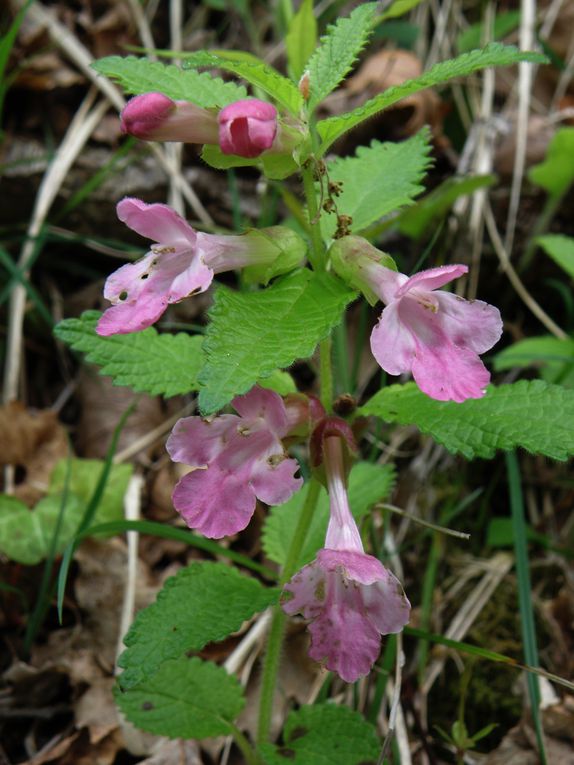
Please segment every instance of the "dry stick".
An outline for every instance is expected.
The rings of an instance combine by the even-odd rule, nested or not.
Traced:
[[[490,203],[485,206],[484,212],[486,225],[494,248],[500,262],[502,269],[506,274],[516,292],[529,309],[554,336],[560,339],[566,339],[568,336],[548,315],[530,294],[520,279],[510,261],[508,253],[505,248],[497,228],[496,224]]]
[[[413,522],[435,531],[451,536],[467,540],[470,539],[471,534],[462,532],[438,525],[414,516],[408,512],[396,506],[385,503],[381,503],[374,506],[377,509],[385,509],[397,514]]]
[[[389,716],[388,731],[384,741],[377,765],[383,765],[385,759],[391,747],[392,739],[396,728],[398,734],[397,721],[400,705],[400,696],[402,684],[402,670],[404,663],[404,654],[402,648],[402,633],[398,633],[396,637],[396,654],[395,677],[391,708]],[[401,765],[410,765],[411,761],[410,754],[410,750],[407,738],[405,747],[406,729],[401,725],[401,739],[404,740],[399,743],[401,758]]]
[[[70,168],[93,131],[109,107],[108,101],[103,100],[91,109],[95,96],[95,89],[90,89],[70,125],[66,134],[44,176],[37,194],[33,211],[24,244],[18,262],[18,268],[25,274],[36,247],[36,241],[49,210]],[[13,288],[10,298],[9,320],[3,394],[5,403],[17,398],[19,377],[21,362],[23,326],[26,300],[26,289],[21,283]]]
[[[565,95],[574,75],[574,37],[570,43],[567,55],[567,63],[565,68],[561,73],[552,99],[551,108],[556,109],[559,102]]]
[[[113,464],[119,464],[128,460],[147,448],[151,446],[169,431],[175,424],[177,420],[188,415],[195,410],[195,402],[184,407],[174,415],[150,431],[139,438],[123,450],[121,452],[117,452],[113,459]]]
[[[514,159],[514,166],[504,246],[507,253],[511,254],[512,250],[525,166],[526,156],[528,123],[533,75],[533,65],[527,62],[520,62],[519,67],[519,79],[518,108],[516,128],[516,143]],[[519,46],[522,51],[532,50],[534,46],[534,37],[536,18],[536,0],[521,0],[521,15],[519,39]]]
[[[72,33],[37,1],[29,9],[30,17],[41,25],[46,27],[52,40],[63,52],[101,92],[105,94],[117,109],[121,110],[125,104],[125,100],[117,88],[106,78],[99,75],[90,66],[94,59],[87,49],[77,39]],[[196,216],[204,225],[213,225],[213,220],[198,198],[194,190],[186,180],[162,147],[152,143],[151,149],[162,166],[168,178],[172,177]],[[24,0],[16,0],[20,6],[24,5]]]
[[[183,13],[182,0],[170,0],[169,22],[170,26],[170,44],[172,51],[181,51],[183,47],[182,29],[183,25]],[[168,203],[181,214],[183,215],[185,211],[183,197],[180,190],[177,185],[170,179],[168,199]],[[181,174],[182,152],[182,144],[178,142],[166,144],[166,151],[168,155]],[[180,64],[180,59],[173,59],[174,64]]]

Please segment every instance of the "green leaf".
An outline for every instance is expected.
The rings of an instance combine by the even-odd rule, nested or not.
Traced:
[[[486,534],[486,545],[492,547],[512,547],[514,543],[514,532],[512,519],[498,517],[490,520],[487,527]],[[538,533],[528,525],[526,528],[527,539],[531,542],[535,542],[547,549],[552,547],[550,540],[546,535]]]
[[[218,146],[205,144],[201,156],[207,164],[216,169],[227,169],[237,167],[259,167],[266,176],[273,180],[282,180],[297,171],[299,166],[290,153],[270,154],[251,159],[233,155],[224,154]]]
[[[239,629],[242,623],[277,600],[278,590],[264,587],[257,580],[239,573],[235,568],[220,563],[204,562],[191,564],[167,580],[154,603],[141,611],[124,639],[126,647],[119,660],[119,666],[125,669],[119,680],[122,688],[130,688],[140,683],[167,660],[177,658],[187,651],[198,651],[208,643],[221,640]]]
[[[204,662],[196,657],[182,657],[162,664],[156,673],[136,687],[124,692],[116,687],[114,697],[120,709],[130,722],[147,732],[172,738],[199,739],[231,733],[231,725],[243,708],[244,700],[241,687],[236,678],[231,676],[222,668],[210,662]]]
[[[355,157],[340,158],[329,163],[329,179],[342,184],[342,192],[337,199],[338,212],[352,217],[352,231],[357,233],[387,214],[413,202],[413,198],[424,190],[420,184],[430,164],[430,133],[427,127],[403,143],[381,143],[374,140],[369,147],[358,147]],[[322,215],[321,225],[325,238],[333,237],[336,226],[335,215]]]
[[[395,475],[392,466],[382,466],[360,461],[353,467],[349,480],[349,501],[354,517],[358,521],[367,514],[373,504],[386,498],[393,487]],[[284,565],[294,532],[307,495],[308,483],[287,502],[279,506],[270,508],[263,530],[262,539],[264,551],[269,559]],[[318,502],[297,566],[302,566],[314,559],[317,552],[323,546],[329,518],[329,504],[327,492],[322,487]]]
[[[480,22],[470,26],[459,35],[456,43],[459,53],[464,53],[480,47],[484,38],[484,23]],[[519,26],[521,13],[518,11],[510,11],[497,14],[494,20],[493,37],[494,40],[499,40],[505,37]]]
[[[564,460],[574,452],[574,391],[536,380],[489,388],[482,399],[470,399],[462,403],[435,401],[420,391],[415,384],[393,385],[380,391],[359,411],[363,415],[374,415],[388,422],[416,425],[422,432],[428,434],[454,454],[459,452],[469,459],[476,457],[492,458],[497,449],[509,450],[519,446],[534,454],[542,454],[557,460]]]
[[[0,552],[12,560],[27,565],[34,565],[45,559],[50,551],[62,504],[62,496],[54,494],[41,499],[32,511],[24,503],[14,497],[0,494]],[[59,533],[58,542],[55,552],[60,553],[74,535],[81,519],[83,510],[80,500],[68,493]]]
[[[533,366],[541,368],[540,376],[547,382],[570,387],[574,386],[574,338],[557,338],[550,335],[520,340],[494,356],[494,370],[501,371],[517,368],[525,368]]]
[[[95,329],[100,313],[96,311],[85,311],[80,318],[65,319],[58,324],[54,331],[56,336],[76,350],[86,352],[86,361],[99,365],[101,374],[111,376],[115,385],[130,386],[135,391],[168,397],[189,392],[198,388],[197,376],[203,362],[203,357],[201,349],[203,337],[199,335],[191,336],[184,333],[160,335],[151,327],[141,332],[103,337],[96,334]]]
[[[457,77],[468,76],[474,72],[488,67],[512,65],[521,61],[536,63],[544,63],[547,59],[540,54],[520,51],[514,46],[506,46],[499,43],[491,43],[481,50],[475,50],[453,59],[438,63],[420,76],[388,89],[369,100],[361,106],[346,114],[329,118],[318,123],[317,130],[323,142],[320,148],[320,154],[324,154],[334,141],[349,130],[406,97],[432,86],[439,85]]]
[[[285,396],[291,393],[297,393],[297,388],[295,382],[292,377],[288,372],[280,370],[276,370],[267,377],[259,379],[258,383],[261,387],[276,391],[280,396]]]
[[[206,362],[199,377],[201,387],[199,399],[201,411],[207,414],[215,412],[227,404],[235,395],[244,393],[251,388],[258,378],[268,376],[278,368],[288,367],[297,359],[310,357],[317,345],[341,319],[345,306],[356,296],[335,277],[327,273],[317,274],[304,268],[277,281],[271,287],[255,292],[242,293],[220,286],[216,292],[204,343]]]
[[[285,765],[289,763],[296,765],[372,765],[377,761],[381,747],[374,726],[366,721],[360,714],[343,706],[338,706],[333,703],[324,703],[311,706],[303,706],[298,710],[290,713],[284,729],[282,745],[264,744],[261,749],[266,765]]]
[[[201,68],[205,67],[222,69],[233,73],[270,95],[275,101],[294,114],[298,116],[303,104],[303,98],[296,85],[273,68],[251,54],[228,51],[200,51],[185,55],[183,59],[185,68]]]
[[[69,460],[60,460],[55,467],[50,478],[49,494],[57,494],[63,492],[67,483],[68,490],[79,499],[84,509],[94,493],[100,478],[104,464],[103,460],[71,459],[71,465]],[[133,466],[129,464],[119,464],[111,466],[109,475],[101,498],[98,505],[97,516],[97,523],[104,523],[124,519],[123,504],[129,481],[133,471]]]
[[[536,241],[553,260],[572,278],[574,278],[574,239],[563,235],[547,235],[538,238]]]
[[[399,17],[407,13],[419,4],[422,0],[395,0],[391,4],[377,19],[377,25],[385,21]]]
[[[297,12],[292,19],[285,41],[288,60],[289,71],[293,79],[299,80],[305,70],[305,66],[309,58],[315,49],[317,42],[317,23],[313,10],[313,0],[303,0]]]
[[[530,181],[543,189],[552,197],[560,198],[566,193],[574,181],[574,127],[565,127],[557,130],[549,144],[546,156],[543,162],[532,167],[528,174]]]
[[[119,83],[128,94],[141,94],[153,91],[160,92],[174,100],[186,100],[204,108],[221,108],[238,100],[246,98],[247,93],[244,87],[213,77],[207,73],[199,73],[195,71],[185,71],[176,66],[133,56],[122,57],[118,56],[110,56],[94,62],[92,66],[96,71]]]
[[[492,186],[496,180],[496,175],[480,175],[471,177],[458,178],[454,177],[449,178],[438,187],[400,214],[396,223],[402,233],[416,240],[420,239],[426,231],[449,212],[453,204],[458,198],[473,194],[476,190]]]
[[[337,87],[351,69],[358,55],[366,44],[372,32],[375,18],[376,3],[362,3],[347,17],[341,18],[333,25],[328,28],[326,33],[321,39],[321,43],[309,60],[306,70],[309,74],[309,84],[310,88],[309,107],[312,110],[332,91]]]

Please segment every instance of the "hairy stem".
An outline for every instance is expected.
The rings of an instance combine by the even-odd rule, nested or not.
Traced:
[[[257,740],[259,745],[268,740],[271,723],[274,696],[286,618],[281,606],[278,604],[274,607],[263,668]],[[316,479],[312,478],[308,486],[307,494],[290,546],[280,580],[281,586],[289,581],[295,572],[317,502],[320,490],[320,484]]]
[[[320,271],[325,270],[326,260],[325,246],[322,237],[320,227],[320,212],[317,201],[314,178],[314,164],[310,161],[302,169],[302,176],[308,215],[308,222],[311,239],[311,250],[309,254],[309,259],[314,269]]]

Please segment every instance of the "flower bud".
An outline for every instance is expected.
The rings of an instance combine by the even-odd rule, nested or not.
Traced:
[[[154,141],[178,141],[201,144],[218,144],[218,128],[216,116],[209,111],[187,101],[174,101],[160,92],[152,92],[136,96],[127,103],[120,116],[122,132],[132,135],[142,140]]]
[[[276,108],[272,104],[256,99],[246,99],[227,105],[218,115],[219,129],[219,143],[221,150],[224,154],[232,154],[247,158],[256,158],[273,145],[278,129]]]

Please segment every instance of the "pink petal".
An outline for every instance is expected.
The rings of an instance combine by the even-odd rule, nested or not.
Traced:
[[[160,296],[146,301],[141,305],[135,302],[120,303],[109,308],[103,313],[98,322],[96,332],[101,336],[108,336],[116,334],[124,334],[141,331],[152,325],[165,311],[167,304]]]
[[[323,548],[318,552],[317,557],[319,564],[325,571],[331,573],[338,572],[338,575],[365,585],[369,585],[385,577],[388,573],[380,561],[375,557],[361,552],[338,550]]]
[[[469,398],[481,398],[490,380],[490,375],[477,354],[470,350],[456,347],[445,337],[441,343],[433,346],[420,343],[417,347],[416,357],[413,363],[412,370],[413,377],[421,390],[432,398],[442,401],[451,400],[460,403]]]
[[[384,308],[379,321],[372,332],[370,342],[373,355],[378,363],[387,373],[395,375],[410,371],[416,351],[416,343],[413,334],[403,322],[399,309],[402,301],[397,301]]]
[[[368,618],[381,634],[392,634],[400,632],[410,619],[410,604],[398,579],[389,571],[385,568],[383,577],[378,581],[370,585],[362,587],[362,599]]]
[[[486,352],[497,343],[501,336],[503,329],[502,319],[498,308],[479,300],[468,301],[451,293],[437,292],[434,296],[438,302],[439,309],[437,319],[442,329],[454,345],[463,348],[467,348],[479,354]]]
[[[277,118],[277,110],[271,103],[257,99],[244,99],[232,103],[223,108],[220,112],[218,118],[220,123],[226,123],[238,118],[253,118],[258,120],[269,121]]]
[[[120,118],[122,132],[130,134],[144,140],[153,139],[168,119],[170,115],[176,108],[176,102],[159,92],[151,92],[145,94],[137,95],[129,100],[121,113]]]
[[[192,295],[201,293],[207,290],[214,278],[214,271],[203,262],[200,252],[191,254],[191,260],[187,268],[176,275],[169,288],[168,301],[170,303],[178,302],[183,299]]]
[[[183,463],[195,467],[205,466],[220,455],[236,431],[240,418],[230,414],[223,414],[208,421],[197,416],[182,418],[177,421],[167,441],[166,448],[171,458],[175,462]]]
[[[467,273],[469,268],[464,265],[459,265],[455,264],[424,270],[419,272],[407,280],[397,292],[396,297],[398,299],[404,296],[408,292],[413,289],[421,292],[434,290]]]
[[[136,262],[126,264],[122,266],[110,275],[106,280],[104,288],[104,298],[113,302],[117,301],[122,293],[126,293],[125,300],[134,301],[146,286],[146,282],[151,274],[155,269],[154,262],[158,258],[151,252]]]
[[[257,385],[244,395],[235,397],[231,402],[233,407],[243,418],[250,419],[260,418],[264,420],[269,430],[280,439],[286,434],[288,427],[288,420],[285,405],[281,396],[275,392]]]
[[[183,477],[175,487],[172,497],[175,508],[180,512],[187,525],[209,538],[219,538],[239,532],[248,525],[256,506],[256,499],[252,489],[248,484],[248,477],[243,470],[232,473],[221,470],[217,463],[213,463],[206,469],[198,469]]]
[[[324,663],[327,669],[335,672],[346,682],[354,682],[359,678],[368,674],[380,651],[381,639],[378,631],[365,614],[360,612],[360,593],[349,590],[345,598],[336,602],[308,625],[312,640],[309,656],[315,660]]]
[[[294,475],[299,469],[299,463],[294,459],[288,458],[281,452],[259,459],[251,475],[250,483],[258,499],[271,506],[283,504],[297,491],[302,487],[303,479]]]
[[[291,615],[300,613],[307,619],[312,619],[317,617],[325,607],[326,589],[326,576],[325,572],[315,559],[296,573],[284,588],[284,592],[291,596],[282,600],[282,607],[285,612]]]
[[[396,298],[398,292],[402,286],[408,282],[408,276],[381,265],[380,263],[371,261],[366,263],[362,270],[364,276],[375,293],[386,305],[391,304]]]
[[[167,205],[158,203],[148,204],[138,199],[126,197],[117,204],[117,217],[130,228],[142,236],[165,246],[194,248],[196,240],[196,232],[177,212]]]
[[[234,154],[248,158],[256,158],[264,151],[271,148],[277,132],[277,110],[270,104],[254,98],[233,103],[224,108],[218,115],[219,127],[219,142],[221,150],[224,154]]]

